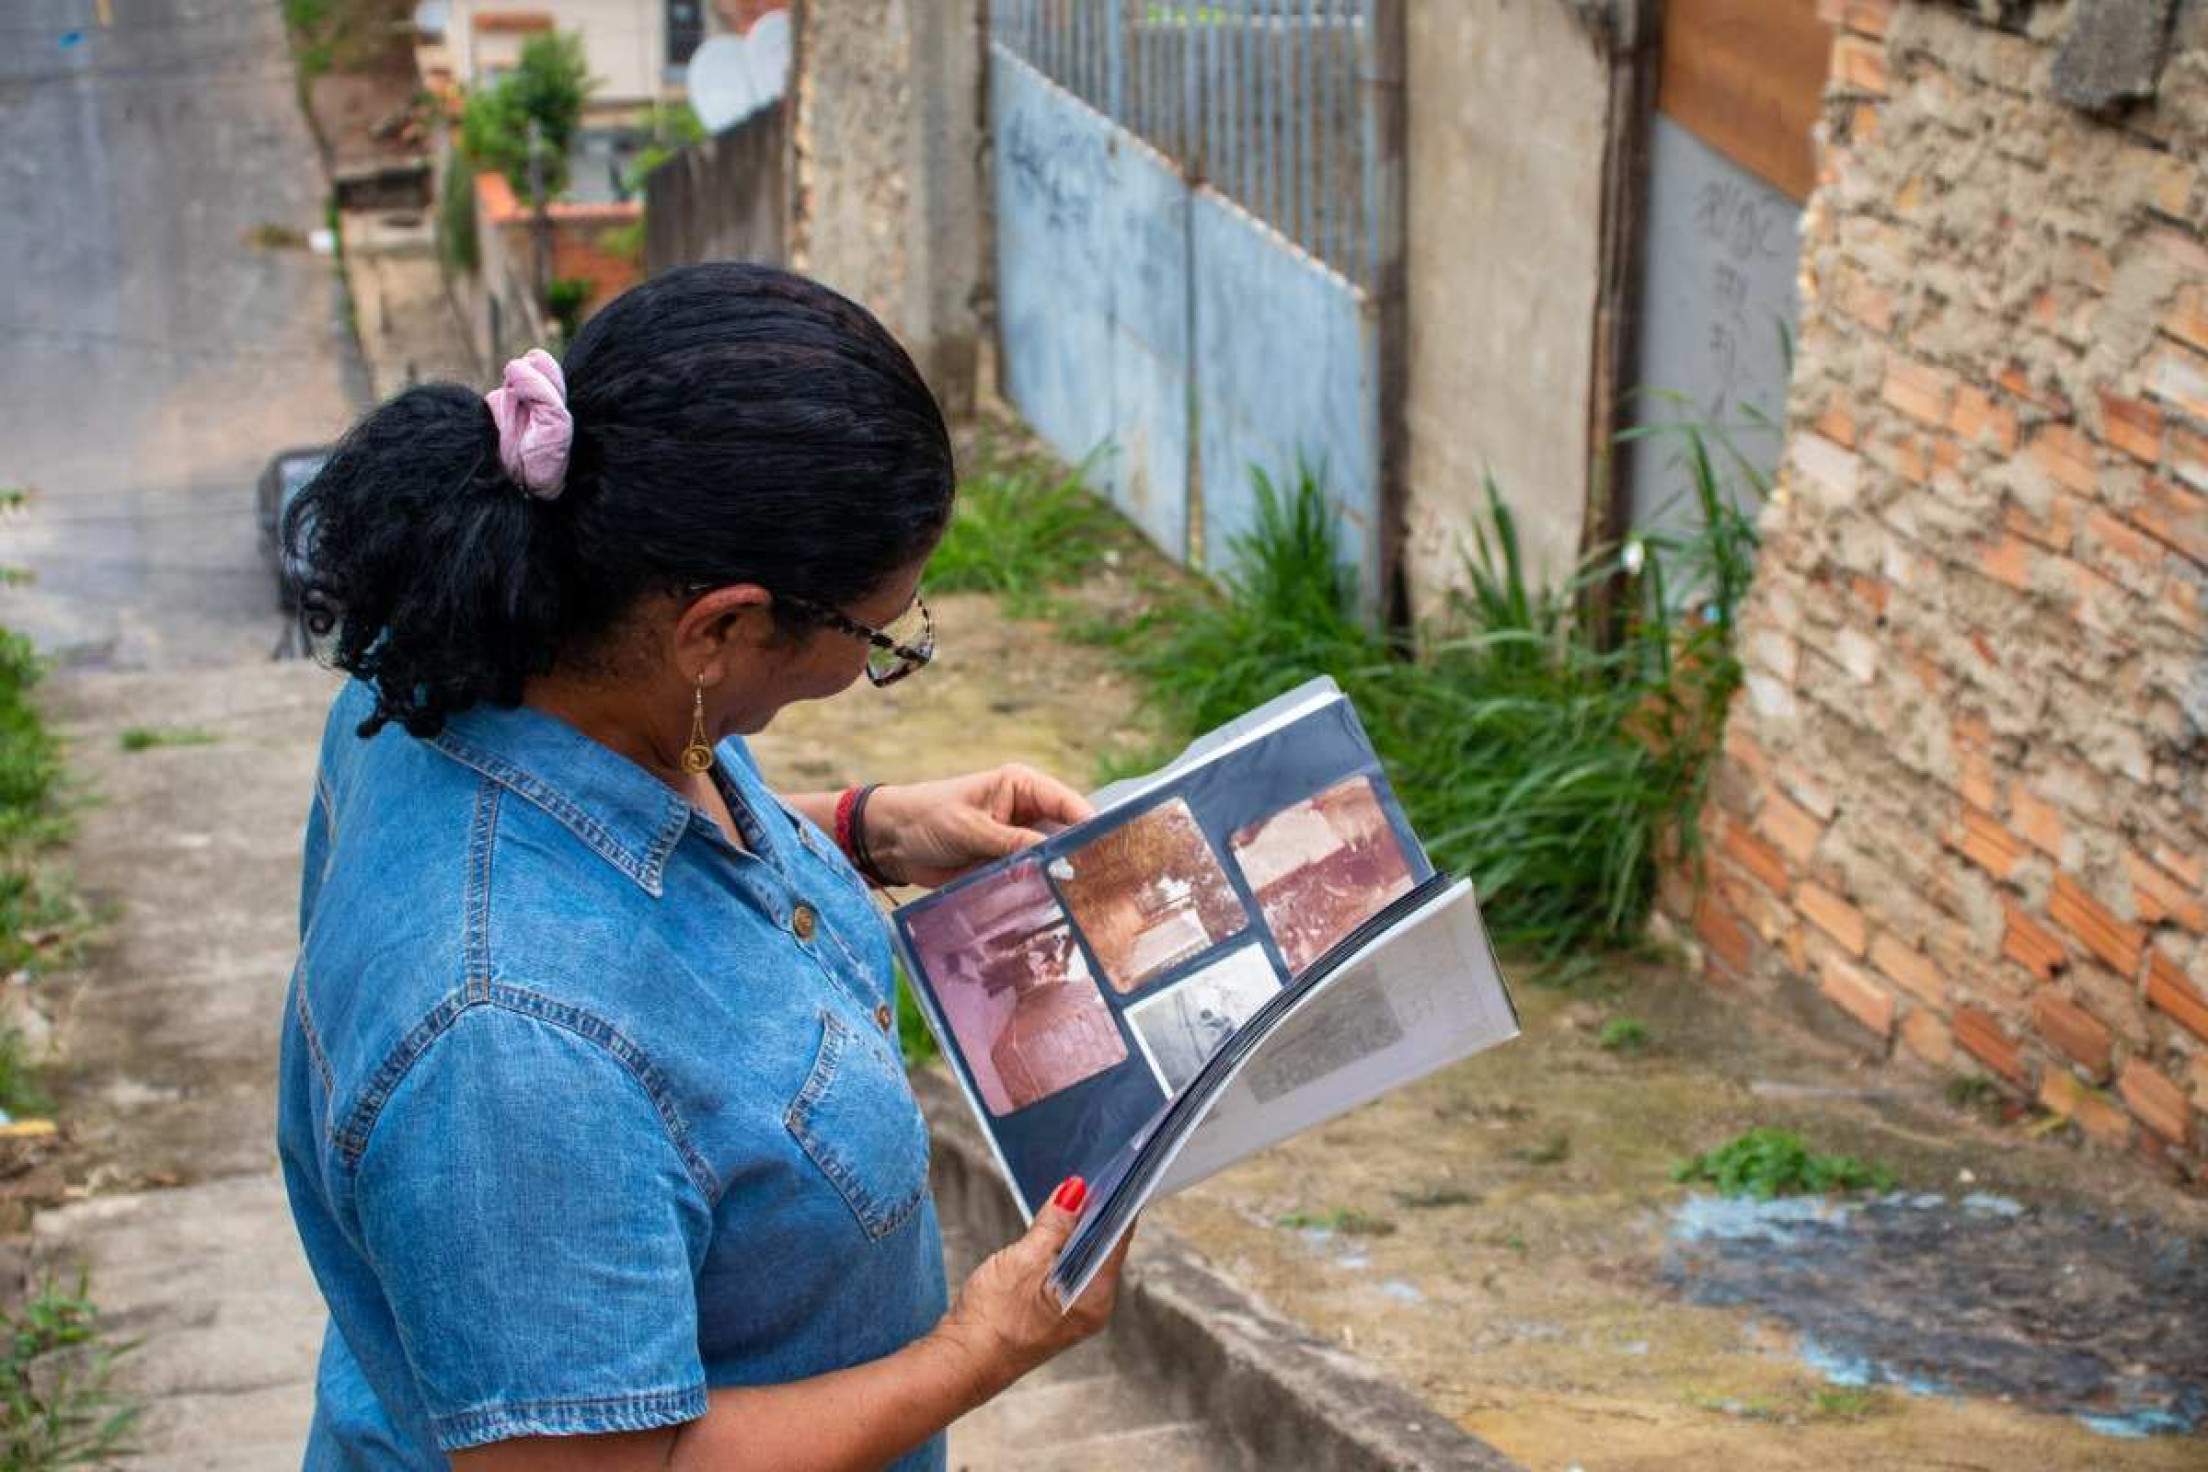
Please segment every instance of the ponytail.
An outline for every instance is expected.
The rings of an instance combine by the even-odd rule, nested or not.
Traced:
[[[941,413],[907,354],[866,310],[824,286],[778,268],[725,262],[674,268],[621,295],[587,322],[559,364],[530,355],[544,384],[524,375],[525,399],[559,393],[560,476],[530,460],[531,437],[512,422],[504,457],[493,409],[479,393],[451,383],[414,387],[376,409],[354,428],[287,514],[283,535],[294,566],[305,567],[302,615],[335,664],[375,686],[378,701],[361,734],[395,722],[418,736],[435,734],[449,715],[478,703],[518,704],[527,680],[595,650],[646,594],[700,585],[759,584],[777,595],[774,612],[796,631],[798,603],[847,608],[928,553],[949,518],[953,484],[951,445]]]
[[[375,686],[379,703],[359,730],[366,737],[393,721],[417,736],[436,734],[446,714],[480,702],[514,705],[527,678],[550,667],[560,630],[561,538],[555,504],[531,498],[501,466],[497,428],[483,396],[460,385],[440,383],[411,388],[372,411],[344,437],[324,467],[288,510],[282,533],[293,565],[306,569],[300,607],[311,634],[329,643],[331,662]]]

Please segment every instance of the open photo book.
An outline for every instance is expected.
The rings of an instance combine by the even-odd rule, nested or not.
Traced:
[[[1099,790],[1095,817],[900,908],[892,927],[911,986],[1024,1214],[1030,1219],[1064,1178],[1081,1174],[1091,1186],[1080,1219],[1052,1274],[1061,1304],[1075,1301],[1144,1205],[1396,1087],[1518,1034],[1518,1020],[1468,882],[1437,873],[1410,827],[1348,699],[1328,678],[1306,684],[1197,741],[1165,769]]]

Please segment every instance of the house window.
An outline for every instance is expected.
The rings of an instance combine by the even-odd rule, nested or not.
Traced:
[[[667,0],[667,64],[671,67],[684,67],[702,42],[704,31],[703,0]]]

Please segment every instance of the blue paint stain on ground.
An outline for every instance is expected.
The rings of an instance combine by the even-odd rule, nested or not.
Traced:
[[[2149,1224],[2046,1209],[1982,1192],[1954,1201],[1938,1194],[1898,1192],[1876,1197],[1751,1200],[1692,1195],[1674,1209],[1661,1268],[1663,1279],[1692,1303],[1748,1309],[1795,1329],[1803,1361],[1836,1385],[1891,1385],[1916,1395],[1989,1396],[2072,1417],[2104,1436],[2184,1435],[2208,1427],[2208,1242]]]

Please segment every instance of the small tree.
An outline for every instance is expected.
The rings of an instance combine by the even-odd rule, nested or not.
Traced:
[[[532,122],[537,127],[546,197],[554,197],[566,187],[568,153],[591,85],[579,35],[551,33],[531,37],[524,45],[516,68],[493,84],[470,92],[462,114],[461,146],[477,167],[498,169],[525,198],[528,193]]]

